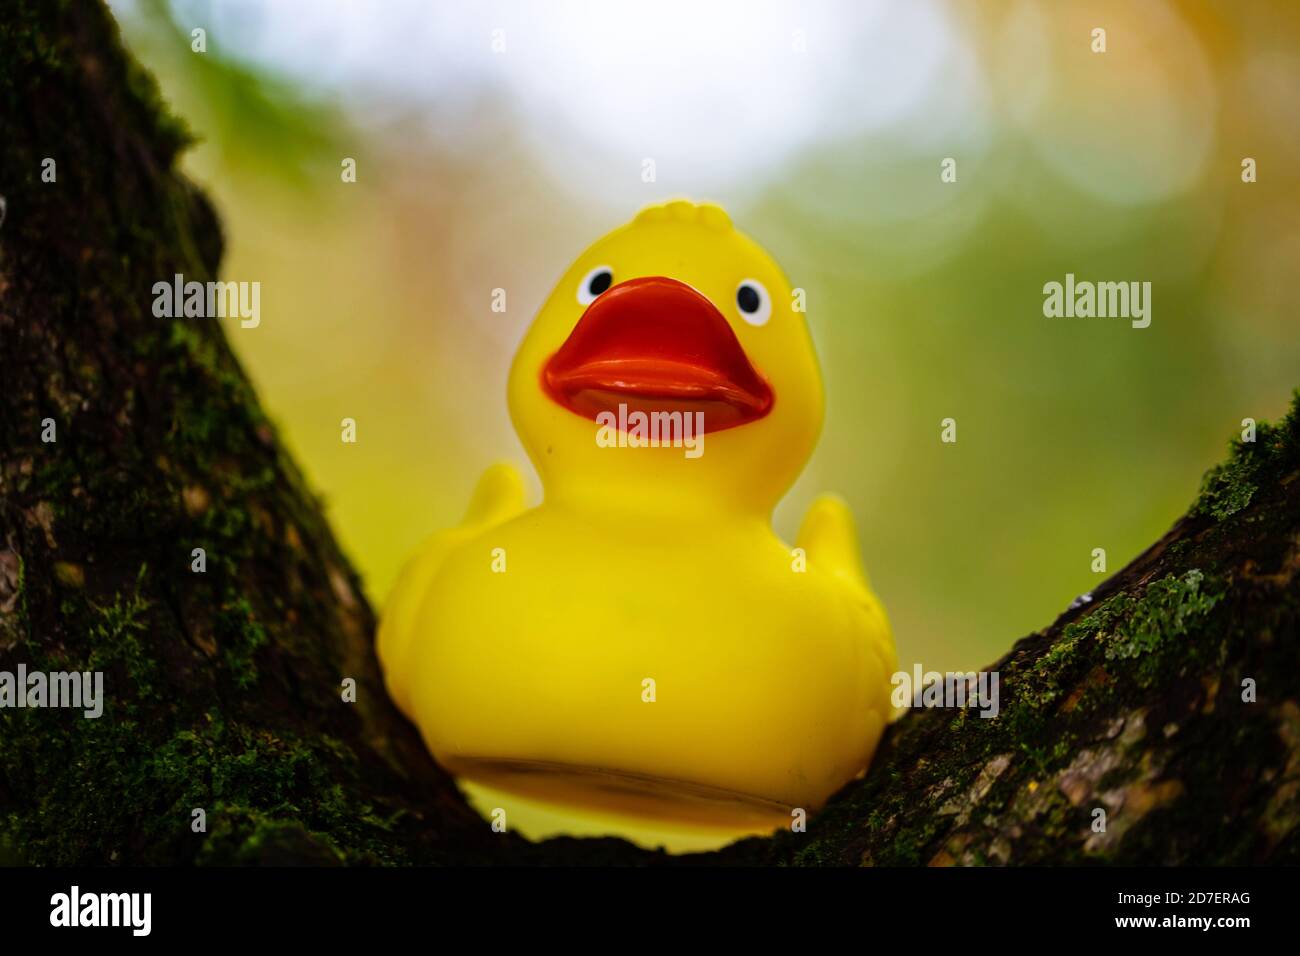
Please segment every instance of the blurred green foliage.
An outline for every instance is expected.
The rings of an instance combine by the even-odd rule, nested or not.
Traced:
[[[978,668],[1099,583],[1091,552],[1104,547],[1111,573],[1161,535],[1194,499],[1201,479],[1245,418],[1278,417],[1300,375],[1293,267],[1300,250],[1300,122],[1295,46],[1300,15],[1279,3],[1265,15],[1209,1],[1173,4],[950,4],[943,6],[989,78],[990,109],[949,145],[923,108],[900,127],[849,137],[834,128],[771,179],[719,196],[739,226],[769,248],[808,297],[809,317],[827,375],[828,421],[819,451],[776,517],[788,537],[814,493],[842,492],[857,515],[869,571],[894,623],[902,666]],[[523,458],[504,414],[504,375],[516,342],[553,281],[583,246],[636,211],[623,185],[557,175],[506,93],[473,91],[459,125],[431,130],[400,117],[377,125],[234,55],[212,36],[207,56],[190,54],[188,28],[161,0],[147,0],[126,17],[127,38],[203,140],[186,161],[224,211],[230,278],[260,279],[267,290],[263,328],[230,336],[313,481],[324,491],[345,544],[380,602],[405,556],[429,530],[458,521],[476,474],[497,457]],[[1137,330],[1121,319],[1046,319],[1042,287],[1070,273],[1082,279],[1153,283],[1153,324]],[[1027,10],[1055,52],[1037,102],[1026,104],[1030,52],[1009,39]],[[1074,41],[1096,18],[1109,24],[1113,49],[1100,60]],[[339,159],[365,147],[359,183],[340,188]],[[510,315],[492,315],[486,289],[510,288]],[[343,415],[358,419],[360,443],[341,445],[337,425]],[[940,160],[956,153],[958,181],[940,182]],[[1241,159],[1258,158],[1259,182],[1242,182]],[[940,421],[956,419],[958,442],[940,443]]]

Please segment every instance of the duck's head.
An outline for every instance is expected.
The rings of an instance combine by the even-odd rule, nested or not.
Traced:
[[[664,500],[671,507],[735,510],[770,509],[802,469],[817,439],[824,411],[821,380],[808,329],[781,269],[761,247],[734,228],[725,211],[714,205],[677,201],[646,208],[631,222],[598,240],[570,267],[540,311],[518,351],[510,374],[509,403],[513,420],[551,498],[601,502]],[[659,428],[657,447],[628,447],[637,441],[612,443],[609,422],[637,424],[636,411]],[[682,438],[702,422],[704,433],[698,452],[662,439],[680,424]]]

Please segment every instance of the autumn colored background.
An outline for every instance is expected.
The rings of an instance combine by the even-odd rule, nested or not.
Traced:
[[[778,530],[791,538],[808,501],[822,489],[842,492],[856,513],[868,567],[895,625],[901,663],[942,669],[984,666],[1099,582],[1090,552],[1104,547],[1111,572],[1168,529],[1243,419],[1280,416],[1300,375],[1300,328],[1294,292],[1300,250],[1300,8],[1285,2],[988,2],[658,3],[160,2],[113,2],[129,44],[199,139],[184,165],[218,205],[228,236],[223,278],[262,282],[261,326],[227,332],[379,604],[407,553],[430,531],[458,521],[477,475],[495,459],[525,460],[505,410],[505,376],[514,347],[555,280],[583,247],[648,203],[678,196],[721,202],[807,292],[809,317],[827,380],[828,418],[817,454],[775,517]],[[1088,280],[1153,282],[1153,323],[1141,331],[1118,319],[1045,319],[1042,286],[1069,273]],[[958,420],[958,443],[939,442],[943,418]],[[339,441],[343,417],[357,420],[358,444]],[[357,159],[357,183],[340,181],[342,158]],[[1242,158],[1257,160],[1258,183],[1242,183]],[[939,181],[944,157],[957,160],[957,183]],[[207,53],[191,52],[193,28],[207,30]],[[495,287],[507,289],[507,313],[490,311]],[[1106,29],[1106,53],[1093,53],[1091,32]],[[654,159],[657,182],[642,182],[644,159]]]

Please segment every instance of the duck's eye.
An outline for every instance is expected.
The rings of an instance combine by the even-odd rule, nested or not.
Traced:
[[[577,297],[580,304],[588,305],[610,288],[613,282],[613,276],[612,269],[607,266],[598,266],[585,275],[578,288]]]
[[[762,326],[770,319],[772,306],[770,297],[764,286],[756,280],[746,279],[739,284],[736,294],[736,303],[742,318],[751,325]]]

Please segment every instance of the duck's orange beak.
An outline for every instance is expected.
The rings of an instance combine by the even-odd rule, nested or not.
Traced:
[[[629,411],[704,411],[705,431],[716,431],[752,422],[768,414],[773,403],[773,390],[750,362],[728,322],[708,298],[686,284],[668,277],[654,276],[628,280],[601,294],[586,310],[563,345],[542,368],[542,389],[560,405],[593,421],[599,413],[626,406]]]

